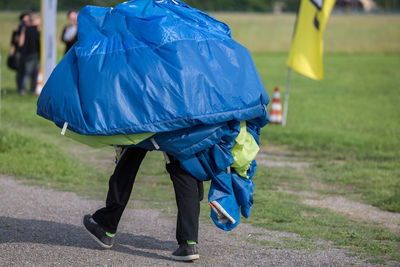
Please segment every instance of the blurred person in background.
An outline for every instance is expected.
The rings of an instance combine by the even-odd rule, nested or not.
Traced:
[[[40,23],[41,21],[39,13],[30,13],[30,25],[26,27],[21,30],[21,34],[19,40],[19,45],[21,49],[23,68],[23,72],[21,82],[18,87],[19,94],[23,96],[26,92],[26,88],[30,77],[31,80],[30,90],[33,94],[35,92],[40,64]]]
[[[20,22],[16,28],[12,33],[10,47],[9,55],[7,60],[7,64],[10,69],[15,70],[17,71],[16,78],[17,88],[21,88],[18,86],[22,83],[23,71],[22,53],[21,48],[19,44],[19,41],[22,30],[26,27],[30,25],[30,12],[24,12],[20,15],[19,20]]]
[[[69,24],[64,27],[62,34],[61,39],[65,44],[66,46],[65,53],[69,52],[68,51],[73,45],[77,40],[77,19],[78,13],[76,10],[72,10],[67,13],[68,21],[69,19]]]

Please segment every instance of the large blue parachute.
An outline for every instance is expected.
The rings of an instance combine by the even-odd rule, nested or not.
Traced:
[[[269,99],[248,50],[232,39],[228,26],[205,13],[176,0],[135,0],[120,4],[114,8],[87,6],[80,11],[78,19],[78,41],[58,64],[45,85],[37,104],[37,114],[53,122],[59,127],[67,126],[68,130],[80,135],[93,137],[143,134],[152,133],[152,137],[133,145],[164,151],[178,158],[184,168],[199,180],[212,180],[212,187],[209,194],[209,202],[217,201],[217,207],[213,206],[212,217],[217,226],[228,231],[239,223],[240,207],[243,216],[248,217],[252,206],[253,178],[256,165],[254,161],[249,164],[246,177],[237,173],[231,166],[235,161],[231,151],[237,143],[236,138],[242,130],[240,122],[246,122],[245,130],[257,143],[260,130],[268,121],[267,106]]]

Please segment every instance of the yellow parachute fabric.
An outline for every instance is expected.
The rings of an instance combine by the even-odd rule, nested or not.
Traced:
[[[232,153],[234,161],[232,166],[240,176],[248,178],[247,174],[247,170],[249,169],[251,162],[255,159],[257,154],[259,150],[259,147],[253,136],[247,130],[245,121],[240,122],[240,134],[236,137],[235,141],[236,143],[232,149]]]
[[[127,135],[123,135],[97,136],[81,135],[76,133],[72,131],[66,130],[65,136],[69,137],[77,141],[85,144],[94,148],[98,148],[111,145],[116,145],[124,146],[135,145],[148,138],[155,134],[153,133],[143,133]]]

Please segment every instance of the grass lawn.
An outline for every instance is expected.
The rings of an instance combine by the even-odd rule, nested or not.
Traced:
[[[398,137],[400,132],[400,109],[396,103],[400,100],[399,90],[400,86],[399,74],[400,64],[400,54],[387,55],[383,54],[327,54],[326,59],[325,79],[321,82],[316,82],[296,74],[292,76],[291,89],[287,127],[278,127],[272,124],[264,128],[261,141],[265,145],[271,144],[288,146],[291,150],[303,151],[308,156],[314,158],[315,176],[319,176],[324,182],[351,188],[348,193],[358,197],[369,203],[386,210],[400,212],[400,141]],[[258,68],[271,95],[273,86],[282,84],[285,65],[277,63],[285,61],[285,55],[271,55],[265,54],[254,57]]]
[[[254,207],[249,222],[270,229],[298,233],[304,240],[287,240],[282,244],[263,244],[273,247],[300,248],[316,249],[315,241],[320,240],[332,241],[335,246],[350,248],[358,255],[370,257],[372,261],[381,262],[390,259],[400,261],[400,235],[368,222],[356,221],[326,209],[312,207],[302,203],[297,191],[314,191],[324,196],[339,195],[373,205],[383,210],[400,212],[400,122],[400,109],[397,104],[400,100],[400,16],[333,16],[328,25],[326,37],[325,78],[322,82],[316,82],[293,72],[287,127],[268,125],[262,130],[261,143],[265,151],[272,149],[297,155],[301,160],[310,163],[310,167],[305,169],[259,166],[255,179]],[[7,38],[0,39],[0,50],[2,54],[2,79],[0,145],[0,173],[24,178],[27,182],[69,191],[74,191],[83,196],[104,198],[108,177],[113,167],[110,162],[112,148],[93,150],[61,136],[58,129],[50,123],[35,115],[36,97],[32,96],[19,97],[16,93],[13,73],[6,68],[4,59],[7,54],[9,33],[16,22],[16,13],[0,13],[0,24]],[[255,62],[269,94],[278,85],[283,96],[287,70],[285,64],[294,19],[292,15],[275,16],[271,15],[239,14],[224,13],[214,15],[227,22],[232,28],[233,36],[251,49]],[[171,212],[175,211],[173,189],[165,170],[161,153],[151,152],[145,160],[140,172],[134,192],[134,199],[143,200],[144,206],[159,207]],[[207,203],[203,200],[202,219],[209,221]],[[63,13],[59,19],[59,25],[65,22]],[[316,188],[314,184],[324,184],[324,188]],[[59,51],[60,57],[64,48],[60,44]]]

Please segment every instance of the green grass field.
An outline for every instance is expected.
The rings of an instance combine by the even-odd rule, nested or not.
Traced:
[[[332,241],[336,246],[352,249],[357,255],[368,257],[375,262],[390,260],[400,261],[400,234],[368,221],[359,221],[331,211],[302,204],[302,197],[295,192],[314,192],[324,196],[344,196],[350,199],[370,204],[387,211],[400,212],[400,109],[398,104],[400,97],[400,16],[349,16],[340,15],[331,17],[327,27],[325,42],[325,79],[318,83],[293,72],[287,126],[268,125],[262,130],[261,143],[264,151],[290,155],[287,161],[302,161],[310,163],[310,167],[304,169],[259,166],[256,176],[255,203],[249,222],[270,229],[297,233],[303,237],[303,241],[289,239],[283,244],[263,244],[272,247],[316,249],[315,241],[322,240]],[[0,49],[2,56],[2,86],[0,144],[0,172],[24,179],[28,182],[58,189],[78,192],[82,196],[104,198],[107,187],[107,180],[113,164],[103,164],[104,159],[112,157],[112,149],[93,150],[60,136],[57,127],[35,115],[36,96],[19,97],[16,93],[13,73],[6,68],[4,60],[7,54],[10,33],[16,22],[17,13],[4,13],[0,14],[0,25],[4,33],[0,39]],[[250,49],[259,72],[270,96],[275,86],[279,86],[283,95],[287,71],[285,64],[295,17],[291,15],[275,15],[221,13],[213,15],[231,25],[233,37]],[[148,206],[164,208],[168,213],[175,211],[173,189],[165,171],[160,153],[152,152],[143,164],[133,198],[146,201]],[[207,203],[203,200],[202,219],[209,222]],[[65,22],[65,15],[60,13],[58,30]],[[64,48],[60,43],[58,47],[60,57]]]

